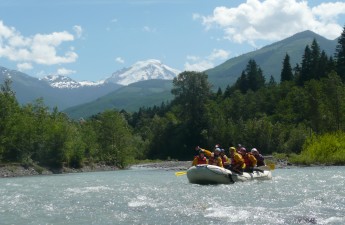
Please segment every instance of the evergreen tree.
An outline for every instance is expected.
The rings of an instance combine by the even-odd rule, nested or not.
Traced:
[[[338,40],[338,44],[337,44],[335,56],[336,62],[336,70],[338,74],[341,78],[344,83],[345,81],[345,25],[342,33]]]
[[[302,61],[301,68],[299,76],[298,84],[301,85],[303,85],[306,81],[310,80],[312,71],[312,60],[311,51],[309,45],[307,45],[305,49],[304,53],[302,57]]]
[[[246,71],[248,82],[248,88],[255,92],[261,88],[264,87],[265,83],[265,79],[263,75],[263,73],[261,69],[257,64],[255,60],[252,59],[248,62],[245,73]]]
[[[322,51],[320,57],[318,65],[318,70],[316,72],[316,77],[319,79],[327,77],[327,74],[331,71],[329,67],[330,67],[330,63],[328,57],[325,52],[326,51]]]
[[[221,88],[219,87],[217,92],[216,95],[217,96],[221,96],[223,94]]]
[[[246,93],[249,88],[249,86],[247,76],[245,72],[246,71],[242,71],[242,74],[241,75],[237,80],[235,84],[236,89],[240,90],[242,93]]]
[[[202,138],[201,132],[206,128],[208,123],[206,118],[208,110],[207,105],[210,99],[211,95],[211,84],[208,82],[206,73],[184,71],[173,79],[173,87],[171,91],[175,98],[171,105],[179,108],[177,115],[182,120],[182,124],[185,126],[183,129],[185,133],[186,142],[188,146],[184,146],[191,149],[195,144],[200,142]]]
[[[275,87],[277,84],[273,76],[270,76],[270,81],[269,79],[268,87]]]
[[[330,114],[329,118],[327,122],[327,124],[331,128],[327,130],[331,131],[340,130],[343,126],[345,107],[345,103],[344,98],[345,90],[344,85],[341,80],[339,76],[334,71],[329,74],[329,76],[322,81],[324,92],[323,90],[324,98],[324,104],[327,106],[325,107],[330,113],[328,114]]]
[[[283,67],[281,73],[281,82],[288,81],[294,80],[293,79],[293,77],[292,68],[290,64],[290,56],[286,53],[285,57],[283,61]]]
[[[320,79],[320,73],[324,72],[322,71],[320,71],[320,57],[321,53],[320,51],[320,47],[317,42],[315,38],[314,38],[312,43],[311,46],[310,70],[309,79]]]
[[[228,84],[224,92],[224,98],[226,98],[230,97],[232,92],[233,92],[233,88],[229,87],[231,86],[229,85]]]

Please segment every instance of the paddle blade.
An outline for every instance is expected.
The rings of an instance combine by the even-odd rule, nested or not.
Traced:
[[[175,175],[177,176],[181,176],[187,174],[187,172],[185,171],[178,171],[180,172],[176,172]]]
[[[257,167],[258,169],[263,170],[274,170],[275,168],[275,164],[274,163],[270,163],[264,166]]]
[[[270,170],[274,170],[275,168],[275,164],[273,163],[272,163],[268,164],[268,165],[270,169]]]

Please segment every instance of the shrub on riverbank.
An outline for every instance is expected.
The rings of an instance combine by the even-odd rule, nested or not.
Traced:
[[[299,164],[309,165],[314,164],[339,165],[345,165],[345,132],[340,132],[319,135],[314,135],[306,140],[302,150],[301,154],[290,157],[289,161],[292,163]]]

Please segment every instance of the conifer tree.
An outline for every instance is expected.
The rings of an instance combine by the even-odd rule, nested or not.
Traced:
[[[344,83],[345,81],[345,25],[342,33],[338,40],[338,44],[337,44],[335,56],[336,62],[336,70],[338,74],[341,78]]]
[[[320,68],[320,58],[321,54],[320,47],[317,42],[315,38],[314,38],[312,43],[311,46],[310,70],[309,79],[320,79],[320,74],[321,72],[319,66]]]
[[[316,72],[316,76],[319,80],[320,79],[328,76],[326,75],[331,71],[329,67],[330,66],[328,57],[325,52],[326,51],[322,51],[320,57],[318,65],[318,70]]]
[[[257,64],[255,60],[251,59],[248,63],[246,69],[247,76],[248,82],[248,88],[255,92],[256,91],[265,85],[265,79],[263,75],[263,73],[261,69]]]
[[[233,87],[232,89],[229,84],[228,86],[227,84],[227,86],[224,92],[224,98],[226,98],[230,97],[230,96],[232,92]]]
[[[268,85],[269,87],[273,87],[276,86],[277,83],[276,82],[273,76],[270,76],[270,79]]]
[[[302,57],[302,61],[301,68],[299,76],[298,84],[301,85],[303,85],[306,81],[310,80],[311,76],[312,69],[311,66],[311,51],[309,45],[307,45],[305,49],[304,53]]]
[[[286,55],[283,62],[283,67],[281,73],[281,82],[288,81],[289,81],[293,80],[293,76],[292,69],[290,63],[290,57],[286,52]]]
[[[239,89],[242,93],[246,93],[249,88],[248,85],[248,81],[246,73],[243,70],[241,75],[237,80],[235,84],[236,89]]]

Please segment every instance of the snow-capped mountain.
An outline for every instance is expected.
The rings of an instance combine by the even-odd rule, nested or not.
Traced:
[[[140,81],[154,79],[158,79],[171,80],[181,72],[162,64],[159,60],[152,59],[144,61],[139,61],[130,67],[129,68],[125,68],[114,73],[107,79],[95,82],[89,81],[84,81],[78,82],[69,77],[61,75],[50,75],[40,79],[48,83],[51,87],[63,89],[73,89],[88,86],[99,86],[105,83],[113,83],[121,85],[126,85]]]
[[[171,80],[181,72],[162,64],[159,60],[151,59],[144,61],[139,61],[130,67],[129,68],[125,68],[116,72],[112,74],[113,75],[104,81],[106,82],[110,82],[123,85],[128,85],[140,81],[154,79],[158,79]]]
[[[104,81],[93,82],[91,81],[84,81],[78,82],[74,80],[69,77],[60,75],[49,75],[41,79],[42,80],[47,82],[51,87],[65,89],[70,89],[79,88],[85,86],[95,86],[99,85],[104,84]]]

